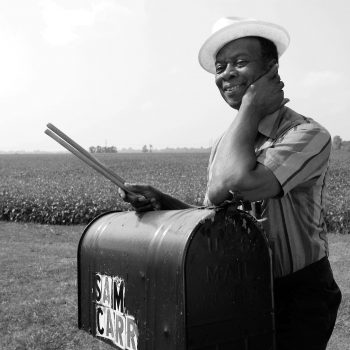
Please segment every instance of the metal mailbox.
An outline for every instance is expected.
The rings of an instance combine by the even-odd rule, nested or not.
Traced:
[[[96,219],[85,229],[78,248],[78,304],[79,328],[119,349],[144,350],[180,350],[191,349],[220,350],[224,349],[247,350],[274,350],[274,327],[271,255],[265,235],[251,216],[232,207],[218,209],[196,209],[148,212],[139,216],[134,212],[118,212],[108,213]]]

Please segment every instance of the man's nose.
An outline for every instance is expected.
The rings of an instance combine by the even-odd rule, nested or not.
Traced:
[[[232,63],[228,63],[224,70],[222,74],[222,77],[225,79],[229,79],[237,75],[237,72],[234,65]]]

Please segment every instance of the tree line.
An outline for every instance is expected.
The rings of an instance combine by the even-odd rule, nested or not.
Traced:
[[[346,141],[342,140],[342,138],[338,135],[337,135],[333,137],[332,143],[332,147],[334,150],[338,150],[342,149],[348,151],[350,151],[350,141]]]
[[[101,146],[97,145],[99,146],[90,146],[89,149],[90,153],[116,153],[118,152],[117,147],[113,146]]]
[[[90,146],[89,149],[90,153],[118,153],[118,151],[117,147],[113,146],[103,146],[97,145],[99,146]],[[150,144],[148,148],[145,144],[142,148],[142,152],[145,153],[149,152],[151,153],[153,149],[153,146]]]
[[[333,150],[338,150],[342,149],[348,151],[350,151],[350,141],[345,141],[338,135],[337,135],[333,137],[332,142],[332,146]],[[118,150],[116,146],[103,146],[97,145],[99,146],[90,146],[89,149],[90,153],[118,153]],[[150,143],[148,146],[144,145],[141,150],[144,153],[150,153],[153,151],[153,147]]]

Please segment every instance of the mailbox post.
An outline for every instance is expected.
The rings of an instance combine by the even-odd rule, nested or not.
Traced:
[[[221,350],[225,349],[248,350],[265,350],[275,349],[271,258],[271,254],[265,235],[251,216],[232,207],[211,209],[195,209],[147,212],[141,215],[134,212],[118,212],[108,213],[96,219],[87,226],[80,241],[78,251],[78,304],[79,327],[118,349],[145,350]]]

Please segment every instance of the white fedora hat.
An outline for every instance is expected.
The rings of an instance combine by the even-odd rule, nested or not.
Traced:
[[[215,74],[215,63],[217,52],[226,44],[233,40],[249,36],[257,36],[265,38],[271,41],[276,45],[278,56],[280,57],[288,47],[290,40],[288,32],[282,27],[276,24],[252,19],[247,19],[236,17],[226,17],[218,20],[214,25],[212,30],[212,34],[204,43],[200,49],[198,57],[200,65],[209,72]]]

